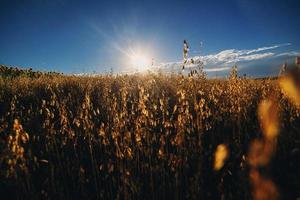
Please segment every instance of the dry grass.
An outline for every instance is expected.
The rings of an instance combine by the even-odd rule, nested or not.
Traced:
[[[184,77],[177,75],[166,76],[165,75],[146,75],[88,77],[42,76],[34,79],[23,77],[11,79],[0,78],[0,144],[1,154],[0,187],[1,195],[7,195],[13,198],[30,199],[253,199],[276,198],[291,199],[299,196],[300,128],[299,107],[293,103],[298,97],[290,102],[292,90],[287,94],[281,90],[277,80],[263,80],[239,79],[233,74],[229,79],[215,80],[207,80],[202,77]]]

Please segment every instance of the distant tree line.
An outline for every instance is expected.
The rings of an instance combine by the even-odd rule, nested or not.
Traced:
[[[49,72],[33,71],[33,69],[31,68],[26,69],[22,69],[18,67],[11,67],[3,65],[0,65],[0,77],[5,78],[9,78],[24,77],[37,78],[44,75],[49,76],[62,75],[62,73],[54,72]]]

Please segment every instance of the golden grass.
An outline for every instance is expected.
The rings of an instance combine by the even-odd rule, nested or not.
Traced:
[[[268,167],[273,166],[272,159],[279,156],[280,149],[295,149],[298,142],[291,139],[279,145],[277,141],[278,137],[296,137],[299,126],[299,109],[295,103],[298,97],[290,97],[297,93],[288,89],[286,81],[268,80],[239,79],[235,73],[227,79],[207,80],[202,76],[183,77],[178,75],[169,76],[150,74],[146,75],[83,77],[61,76],[42,76],[34,79],[23,77],[11,79],[0,78],[0,112],[1,184],[23,192],[16,194],[16,198],[71,199],[170,199],[212,199],[219,198],[232,199],[275,199],[279,197],[279,191],[271,176],[266,177],[258,170],[265,167],[267,174],[272,174]],[[284,170],[285,165],[282,163],[278,165]],[[3,186],[1,191],[8,192]],[[289,194],[295,194],[293,189]]]

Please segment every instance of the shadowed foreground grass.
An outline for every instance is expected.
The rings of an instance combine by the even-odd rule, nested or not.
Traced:
[[[86,77],[42,76],[35,78],[18,77],[12,79],[0,78],[0,184],[1,198],[8,197],[15,199],[242,199],[263,198],[262,194],[275,192],[283,199],[294,199],[300,195],[300,109],[295,105],[282,93],[277,80],[259,80],[230,78],[219,80],[207,80],[203,77],[185,78],[178,75],[148,75]],[[272,137],[271,151],[265,150],[269,140],[263,129],[268,133],[275,133],[279,136]],[[250,148],[253,141],[259,141],[255,148]],[[273,122],[273,116],[278,113],[278,122]],[[262,120],[257,112],[261,105]],[[261,177],[267,178],[270,182],[263,182]],[[277,103],[273,107],[268,101]],[[269,116],[270,120],[266,122],[265,116]],[[271,109],[264,110],[269,104]],[[268,158],[259,158],[266,154]],[[271,113],[276,108],[277,113]],[[275,195],[270,198],[279,198]]]

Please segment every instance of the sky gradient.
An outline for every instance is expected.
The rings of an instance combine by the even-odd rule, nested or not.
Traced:
[[[132,51],[140,51],[154,59],[155,65],[167,69],[173,63],[179,63],[182,59],[182,47],[184,38],[188,41],[190,46],[189,56],[201,59],[206,59],[206,70],[210,73],[221,72],[226,73],[228,67],[236,64],[240,67],[242,72],[255,76],[275,75],[279,67],[283,62],[291,62],[300,51],[300,21],[300,0],[240,0],[164,1],[160,0],[145,1],[141,0],[137,1],[106,1],[50,0],[1,0],[0,13],[0,64],[15,66],[30,67],[36,70],[53,71],[68,73],[75,73],[108,72],[112,67],[115,72],[134,71],[127,55]],[[256,51],[261,48],[267,48]]]

